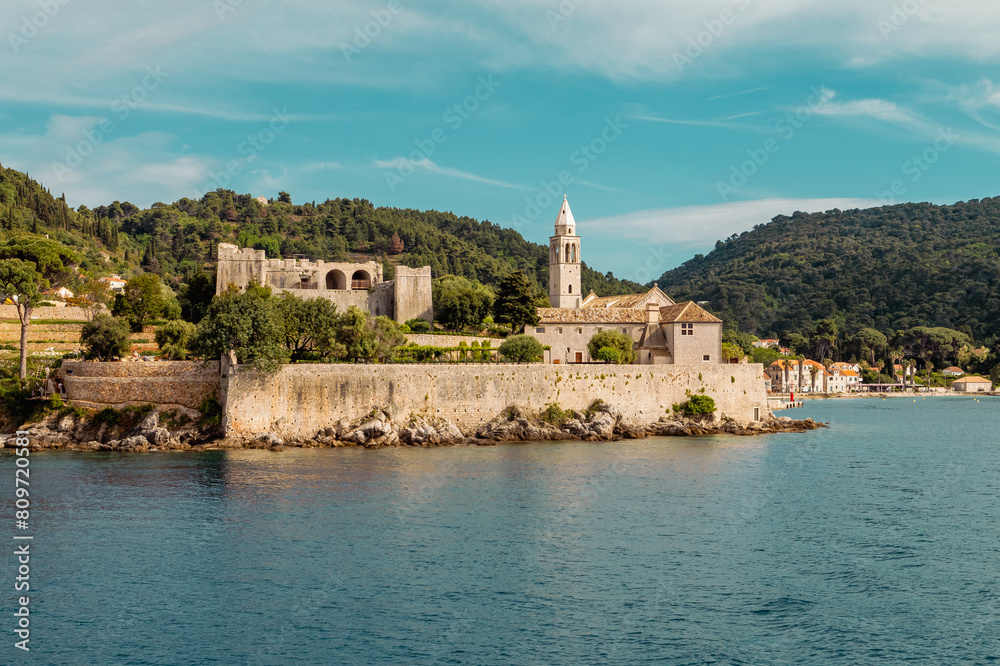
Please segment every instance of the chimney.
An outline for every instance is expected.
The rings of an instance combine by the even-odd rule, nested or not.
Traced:
[[[646,307],[646,320],[647,325],[659,324],[659,313],[660,307],[658,303],[649,303]]]

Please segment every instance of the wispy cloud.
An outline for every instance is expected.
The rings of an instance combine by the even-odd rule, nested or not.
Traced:
[[[593,234],[611,234],[617,237],[631,238],[650,243],[679,244],[694,247],[710,245],[716,241],[750,229],[757,224],[766,223],[779,214],[791,215],[795,211],[812,212],[841,209],[865,208],[882,205],[876,199],[837,198],[819,199],[792,199],[788,198],[737,202],[732,203],[646,210],[623,215],[577,222],[580,229]]]
[[[400,155],[389,160],[375,160],[374,167],[381,169],[414,169],[436,174],[505,188],[531,190],[526,186],[487,178],[454,168],[440,166],[426,157],[414,162]]]

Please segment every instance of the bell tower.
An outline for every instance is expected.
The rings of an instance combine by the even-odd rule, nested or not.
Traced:
[[[580,247],[580,237],[575,234],[575,221],[565,196],[555,223],[555,235],[550,238],[549,277],[549,295],[551,308],[579,308],[583,296],[580,292],[581,278]]]

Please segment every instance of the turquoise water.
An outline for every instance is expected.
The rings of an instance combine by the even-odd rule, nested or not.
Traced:
[[[2,556],[3,615],[0,663],[78,664],[601,663],[755,664],[818,663],[985,663],[1000,656],[1000,400],[945,399],[813,401],[789,414],[832,422],[831,430],[760,438],[663,438],[613,443],[530,444],[435,450],[331,450],[125,455],[61,452],[33,455],[32,653],[13,650],[13,556]],[[4,506],[13,504],[13,460],[0,459]]]

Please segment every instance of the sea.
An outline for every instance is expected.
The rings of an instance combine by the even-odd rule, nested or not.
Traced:
[[[138,454],[43,452],[30,455],[30,529],[15,529],[15,457],[0,455],[2,522],[0,664],[987,664],[1000,656],[1000,399],[970,397],[814,400],[782,414],[830,423],[826,430],[756,437],[655,438],[607,443],[529,443],[437,449],[331,449]],[[17,569],[14,535],[30,535],[30,592],[14,592]],[[15,648],[19,596],[30,595],[30,652]]]

